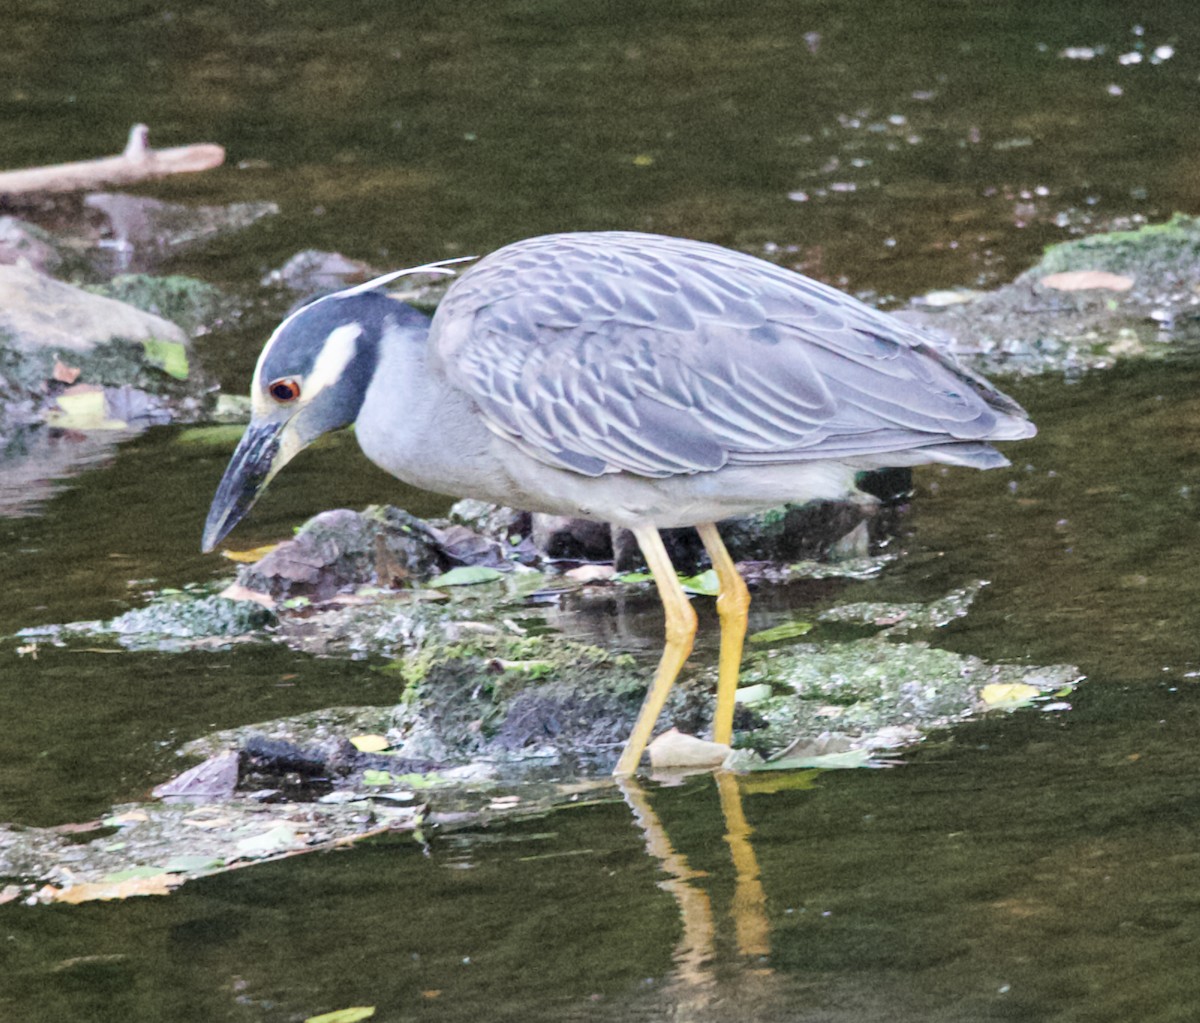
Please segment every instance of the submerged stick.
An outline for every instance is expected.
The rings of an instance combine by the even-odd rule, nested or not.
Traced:
[[[119,156],[12,171],[0,172],[0,196],[44,192],[86,191],[118,185],[126,185],[178,173],[198,172],[220,166],[225,160],[225,148],[216,144],[197,144],[158,150],[150,149],[148,142],[148,126],[138,123],[131,130],[126,148]]]

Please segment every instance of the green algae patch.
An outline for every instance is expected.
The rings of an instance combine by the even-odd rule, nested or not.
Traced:
[[[609,766],[623,744],[639,708],[650,675],[633,657],[558,637],[542,635],[518,637],[481,633],[464,642],[426,645],[413,657],[398,661],[390,668],[408,684],[388,735],[405,756],[445,763],[463,763],[482,757],[501,762],[533,760],[556,761],[566,754],[602,768]]]
[[[228,423],[208,426],[196,426],[181,430],[175,437],[175,443],[192,446],[208,446],[232,449],[240,441],[245,429],[243,423]]]
[[[745,684],[769,684],[775,696],[754,706],[761,726],[738,735],[738,743],[788,767],[799,766],[795,759],[861,750],[894,749],[915,744],[932,733],[998,708],[1009,709],[1042,702],[1049,711],[1067,709],[1061,698],[1082,680],[1077,668],[1070,665],[1034,666],[994,664],[918,642],[895,642],[882,635],[846,643],[800,644],[757,659],[742,672]],[[1003,704],[990,696],[998,691],[1026,693],[1020,703]]]
[[[549,813],[589,792],[602,799],[617,798],[608,774],[628,735],[653,672],[652,658],[617,653],[551,632],[524,630],[512,603],[476,599],[434,604],[404,596],[259,620],[257,606],[186,590],[162,595],[146,607],[101,624],[111,636],[157,637],[155,649],[186,649],[200,632],[296,644],[300,631],[317,630],[322,654],[334,648],[329,634],[343,628],[341,653],[352,648],[396,682],[394,705],[335,707],[225,730],[190,741],[178,752],[203,761],[153,790],[162,800],[118,807],[97,824],[42,829],[0,826],[0,879],[11,900],[76,902],[168,893],[184,881],[257,862],[340,846],[389,832],[407,832],[420,842],[425,823],[480,826],[492,819]],[[982,714],[1062,710],[1080,675],[1072,666],[997,665],[920,642],[896,640],[907,628],[930,632],[966,613],[983,583],[977,580],[927,604],[850,603],[817,616],[817,622],[861,624],[879,629],[872,637],[845,642],[814,642],[783,634],[748,651],[742,674],[743,689],[735,720],[736,749],[727,767],[802,787],[813,784],[818,770],[878,767],[932,734]],[[706,664],[686,672],[672,693],[657,727],[701,734],[712,725],[714,668]]]
[[[277,619],[271,611],[253,602],[234,600],[198,588],[194,590],[163,591],[143,607],[133,609],[112,619],[42,626],[20,630],[16,637],[25,641],[63,644],[84,639],[114,642],[127,650],[153,650],[176,652],[203,647],[219,647],[254,639],[263,640]]]
[[[218,873],[254,862],[264,862],[302,853],[334,848],[388,831],[414,831],[421,822],[422,807],[344,803],[270,804],[244,798],[217,802],[141,803],[115,807],[103,821],[67,828],[30,828],[0,824],[0,879],[9,880],[19,896],[27,903],[104,901],[138,896],[166,894],[186,880]]]

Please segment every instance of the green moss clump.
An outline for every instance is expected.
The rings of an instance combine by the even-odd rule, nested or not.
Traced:
[[[478,757],[518,758],[545,747],[577,756],[608,758],[623,744],[640,704],[650,674],[631,657],[563,639],[483,633],[462,642],[426,645],[419,653],[394,663],[392,667],[409,685],[397,710],[396,726],[404,735],[405,754],[440,762],[466,761]]]
[[[70,360],[72,364],[81,370],[80,379],[89,383],[111,386],[129,385],[153,394],[182,395],[188,391],[184,378],[156,360],[153,349],[142,341],[115,338],[94,346],[89,352],[73,354]],[[52,360],[48,367],[43,367],[43,375],[48,377],[52,369]]]
[[[1193,280],[1200,265],[1200,219],[1177,213],[1167,222],[1135,229],[1098,234],[1051,246],[1033,272],[1037,276],[1072,270],[1092,269],[1132,275],[1177,276],[1190,275]]]
[[[981,659],[918,643],[896,643],[877,637],[844,643],[800,644],[754,659],[742,675],[743,684],[766,681],[778,695],[754,707],[763,718],[767,727],[741,737],[743,743],[771,756],[797,739],[831,735],[870,746],[872,736],[907,736],[906,742],[976,715],[988,708],[979,695],[989,683],[1021,683],[1046,693],[1074,685],[1080,673],[1070,664],[1033,668],[1016,665],[990,665]]]
[[[162,277],[135,274],[117,276],[105,284],[92,286],[86,290],[117,300],[176,323],[191,334],[213,326],[231,311],[231,301],[218,288],[203,281],[180,275]]]

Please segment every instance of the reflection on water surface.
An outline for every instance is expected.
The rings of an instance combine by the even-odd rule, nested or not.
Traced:
[[[842,599],[929,600],[980,576],[992,582],[969,616],[938,634],[940,644],[991,659],[1079,663],[1090,676],[1067,715],[1020,714],[973,723],[910,754],[899,770],[799,776],[779,792],[720,776],[619,794],[534,820],[373,844],[342,854],[298,858],[189,884],[169,898],[74,907],[0,907],[0,1016],[33,1020],[293,1020],[348,1005],[377,1004],[377,1019],[1060,1020],[1166,1023],[1194,1016],[1200,899],[1197,594],[1198,367],[1186,360],[1011,388],[1042,427],[1003,473],[922,473],[901,560],[878,579],[847,586]],[[1050,241],[1133,218],[1197,211],[1193,5],[1000,5],[804,4],[590,4],[160,3],[19,1],[5,14],[0,125],[11,167],[111,152],[136,120],[149,122],[159,145],[214,139],[230,147],[226,170],[145,189],[171,202],[277,201],[281,214],[169,265],[244,293],[302,247],[332,248],[383,266],[411,265],[554,229],[635,228],[691,235],[762,253],[854,290],[906,297],[930,288],[1010,280]],[[0,819],[41,825],[91,817],[163,780],[178,742],[215,728],[330,704],[394,700],[390,684],[364,666],[314,661],[274,649],[181,657],[47,650],[35,663],[0,645]],[[0,629],[120,613],[153,589],[228,572],[196,550],[203,513],[228,452],[176,445],[173,430],[155,430],[123,446],[111,464],[73,479],[37,516],[0,520]],[[392,500],[424,514],[445,506],[368,472],[348,439],[300,458],[257,508],[244,539],[264,543],[324,506]],[[227,387],[242,390],[274,313],[250,311],[242,322],[198,342]],[[787,593],[759,603],[784,618]]]

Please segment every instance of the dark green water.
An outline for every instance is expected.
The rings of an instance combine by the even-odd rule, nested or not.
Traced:
[[[761,885],[755,889],[712,779],[645,794],[676,852],[696,876],[676,881],[619,795],[541,820],[431,837],[428,855],[409,838],[252,868],[188,885],[169,898],[72,907],[0,907],[0,1019],[290,1021],[351,1004],[379,1005],[378,1019],[949,1021],[1191,1022],[1200,998],[1200,652],[1195,551],[1200,548],[1200,362],[1186,358],[1087,377],[1013,385],[1043,431],[1014,450],[1011,470],[922,474],[900,561],[880,579],[846,588],[841,599],[930,599],[975,577],[992,580],[969,617],[945,630],[943,644],[988,658],[1079,664],[1089,677],[1068,714],[1027,713],[975,723],[908,755],[901,770],[823,775],[808,789],[742,793]],[[277,219],[179,260],[175,267],[241,290],[303,246],[333,248],[387,267],[489,249],[512,238],[563,228],[639,228],[686,234],[767,253],[851,289],[903,297],[931,287],[1006,281],[1071,229],[1200,208],[1194,125],[1200,63],[1193,4],[1063,4],[731,3],[164,3],[13,0],[0,47],[0,139],[11,167],[115,151],[132,121],[147,121],[159,146],[214,139],[231,150],[226,170],[146,188],[160,198],[211,203],[267,198],[283,207]],[[49,649],[19,660],[9,642],[0,648],[0,820],[42,825],[89,818],[163,780],[178,742],[211,729],[337,703],[391,701],[392,683],[367,668],[250,649],[174,657]],[[110,464],[79,477],[36,516],[0,521],[0,628],[119,614],[149,589],[225,573],[196,551],[200,525],[227,452],[188,446],[163,429],[126,444]],[[443,505],[366,470],[348,437],[289,466],[239,537],[264,542],[323,507],[391,499],[422,513]],[[242,388],[268,325],[254,319],[201,343],[227,386]],[[1065,46],[1106,47],[1090,62],[1057,56]],[[1141,64],[1116,62],[1140,46]]]

